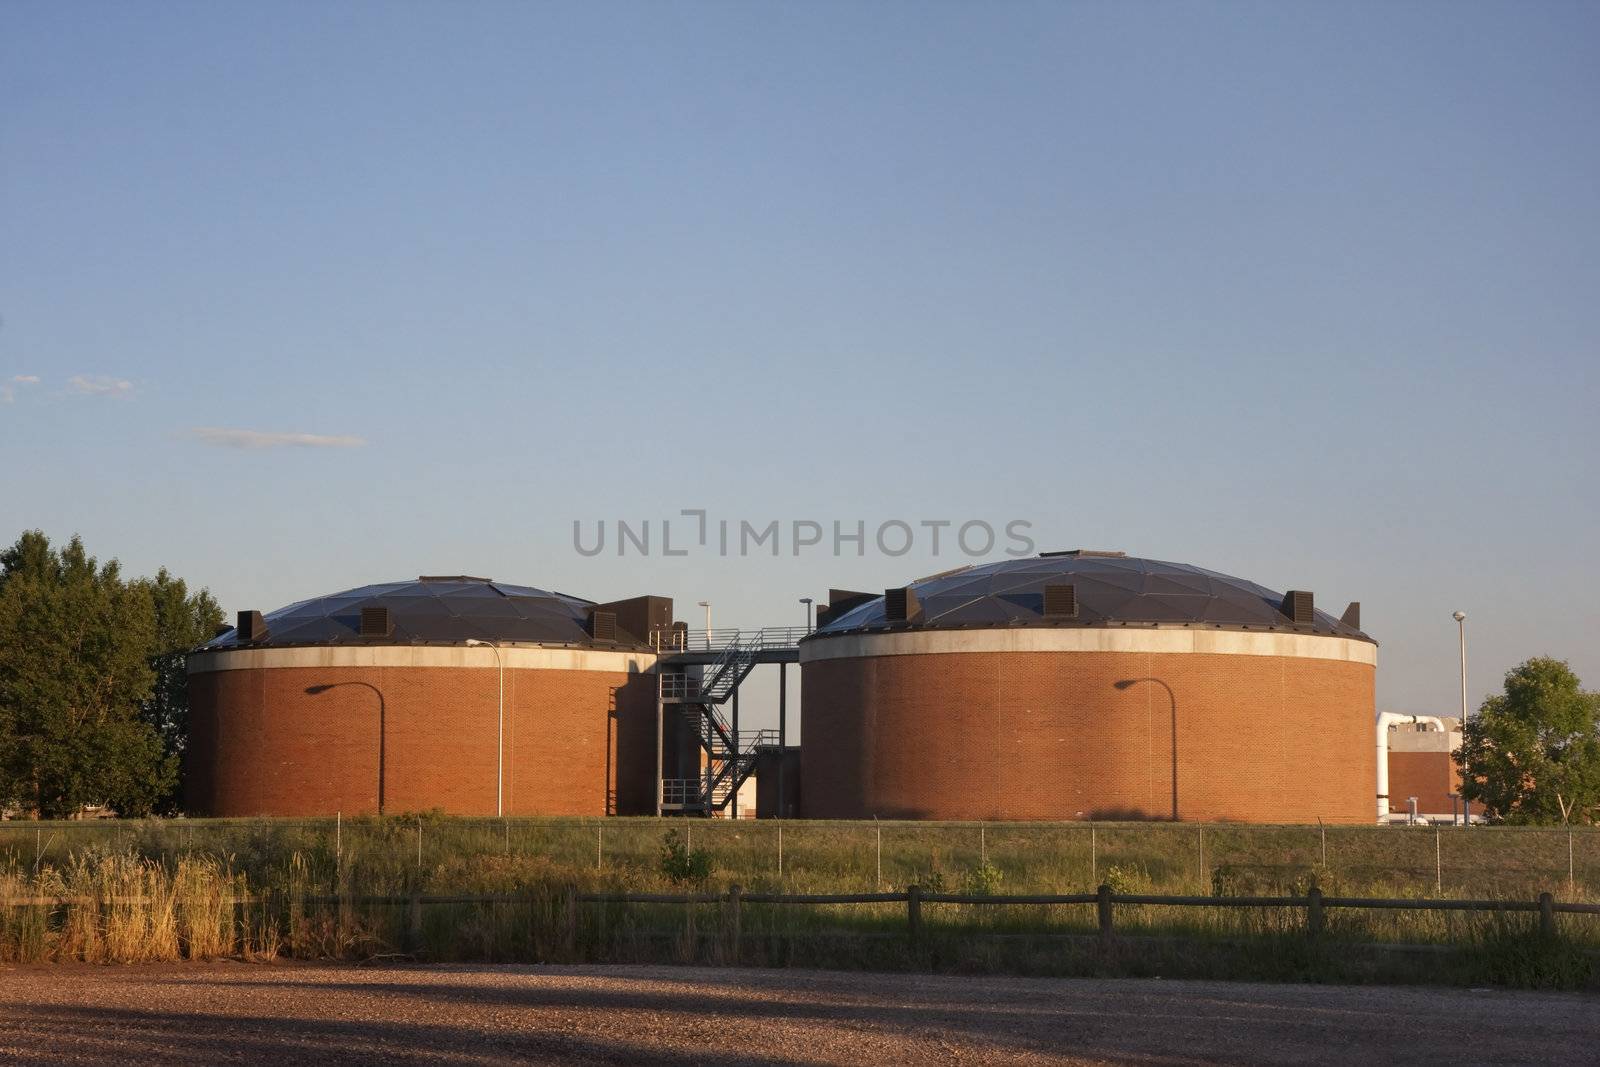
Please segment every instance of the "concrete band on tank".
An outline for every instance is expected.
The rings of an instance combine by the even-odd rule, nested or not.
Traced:
[[[456,669],[496,668],[502,662],[506,671],[523,669],[593,671],[612,673],[643,673],[653,669],[657,657],[651,653],[509,645],[499,645],[499,664],[493,647],[391,645],[393,646],[317,646],[243,649],[196,653],[186,661],[189,675],[228,670],[289,668],[379,668],[394,667]]]
[[[929,630],[824,636],[801,642],[800,663],[863,657],[976,653],[1182,653],[1263,656],[1333,660],[1375,666],[1377,646],[1369,641],[1322,635],[1164,627],[1132,628],[1068,628]]]

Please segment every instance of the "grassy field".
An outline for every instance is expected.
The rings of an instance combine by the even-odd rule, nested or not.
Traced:
[[[1117,947],[1095,945],[1093,908],[930,905],[922,942],[908,944],[904,904],[839,907],[748,906],[735,924],[720,906],[576,905],[574,892],[706,889],[811,893],[905,889],[985,893],[1086,893],[1103,881],[1122,892],[1213,895],[1298,894],[1315,884],[1329,895],[1533,898],[1543,890],[1567,900],[1600,900],[1600,832],[1490,828],[1287,827],[1179,824],[1006,824],[513,819],[487,820],[414,815],[346,820],[193,820],[0,824],[0,960],[155,960],[220,956],[362,958],[400,955],[431,960],[698,961],[798,965],[1097,973],[1452,981],[1568,986],[1588,981],[1589,950],[1600,949],[1600,923],[1587,916],[1562,916],[1559,945],[1536,944],[1530,916],[1335,911],[1324,939],[1309,944],[1301,911],[1119,907]],[[355,897],[415,894],[515,894],[516,905],[428,905],[418,927],[407,907],[353,903]],[[671,832],[709,864],[709,875],[686,885],[663,870],[662,843]],[[1419,947],[1375,956],[1356,945],[1377,942]],[[56,909],[16,904],[48,896],[74,898]]]

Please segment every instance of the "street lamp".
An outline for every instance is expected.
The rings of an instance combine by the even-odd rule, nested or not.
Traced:
[[[1458,624],[1459,659],[1460,667],[1460,699],[1461,725],[1464,732],[1466,726],[1468,710],[1467,699],[1467,678],[1466,651],[1464,629],[1465,613],[1458,610],[1453,613],[1452,617]],[[1463,795],[1462,803],[1464,809],[1465,825],[1471,826],[1470,804]],[[1463,787],[1471,769],[1463,767]]]
[[[1178,753],[1176,703],[1175,694],[1169,684],[1158,678],[1149,677],[1121,680],[1113,683],[1115,689],[1126,690],[1139,683],[1146,681],[1161,685],[1168,693],[1170,705],[1171,755],[1171,817],[1176,823],[1179,819],[1178,782]]]
[[[707,601],[700,601],[696,604],[705,609],[705,624],[704,631],[705,635],[706,647],[709,651],[711,644],[712,622],[711,602]]]
[[[503,817],[504,771],[504,676],[503,663],[499,646],[492,640],[467,639],[466,645],[470,647],[490,647],[494,652],[498,670],[499,688],[497,728],[497,766],[496,817]]]
[[[806,606],[807,623],[806,624],[806,632],[809,633],[814,629],[813,622],[813,598],[809,597],[802,597],[798,601]]]

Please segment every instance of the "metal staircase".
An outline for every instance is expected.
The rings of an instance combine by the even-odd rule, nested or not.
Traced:
[[[715,661],[705,666],[699,679],[672,667],[661,671],[658,681],[661,702],[698,712],[699,742],[703,756],[700,776],[662,780],[661,808],[664,812],[709,815],[725,810],[734,801],[739,789],[754,771],[759,749],[778,743],[778,731],[767,730],[736,734],[723,712],[723,705],[729,701],[766,651],[791,650],[806,632],[803,628],[767,628],[751,631],[721,631],[707,634],[702,649],[721,652]]]

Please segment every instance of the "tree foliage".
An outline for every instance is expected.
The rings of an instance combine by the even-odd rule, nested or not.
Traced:
[[[179,757],[187,718],[180,652],[201,642],[220,619],[220,610],[206,591],[191,596],[182,582],[163,572],[154,580],[125,580],[116,561],[100,564],[76,538],[57,550],[41,532],[28,531],[0,555],[0,806],[15,805],[46,817],[67,817],[90,805],[107,805],[125,815],[142,815],[173,806],[177,794]]]
[[[142,707],[142,718],[156,730],[166,754],[181,761],[188,738],[188,699],[185,654],[213,637],[223,622],[223,611],[207,589],[190,595],[185,582],[161,567],[155,578],[144,582],[152,605],[155,629],[151,663],[155,673],[151,695]]]
[[[1600,694],[1583,692],[1577,677],[1564,661],[1538,656],[1507,672],[1503,693],[1489,697],[1463,728],[1463,742],[1455,758],[1463,774],[1463,793],[1468,800],[1481,804],[1490,821],[1518,824],[1594,823],[1600,820]]]

